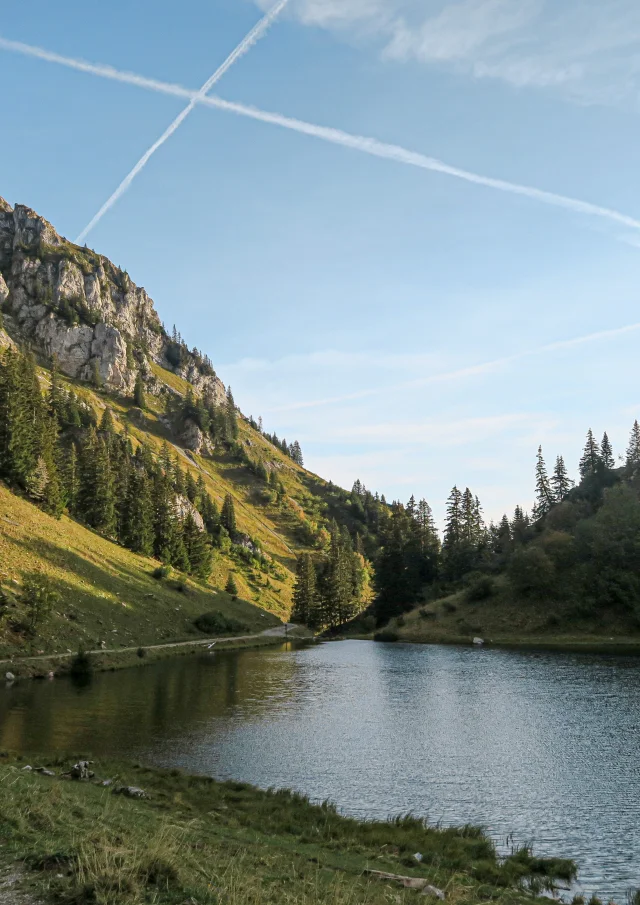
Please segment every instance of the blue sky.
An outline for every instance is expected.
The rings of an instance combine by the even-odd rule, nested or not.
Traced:
[[[549,464],[561,452],[574,472],[586,430],[608,431],[617,453],[623,452],[630,424],[640,412],[637,363],[640,329],[564,344],[639,322],[640,231],[629,225],[376,157],[287,129],[198,105],[86,239],[149,290],[167,326],[176,323],[188,342],[208,352],[246,414],[262,414],[266,427],[301,442],[309,468],[347,487],[357,478],[391,498],[428,497],[438,515],[454,482],[477,493],[489,518],[532,503],[535,451],[541,442]],[[568,0],[560,6],[548,0],[291,0],[270,30],[224,76],[214,90],[225,99],[400,146],[478,174],[530,186],[640,218],[636,152],[640,142],[640,9],[634,0]],[[136,162],[185,106],[185,99],[70,69],[0,47],[0,76],[3,86],[0,196],[35,207],[71,239],[77,237]],[[4,9],[0,37],[197,91],[270,6],[272,0],[195,0],[97,4],[36,1]]]

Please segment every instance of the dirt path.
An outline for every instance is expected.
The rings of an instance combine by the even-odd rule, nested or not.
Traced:
[[[256,634],[228,637],[219,637],[143,646],[139,645],[112,649],[98,649],[85,652],[91,655],[119,654],[133,652],[141,649],[147,651],[172,649],[184,647],[204,647],[211,648],[219,642],[233,642],[250,640],[262,637],[305,637],[298,633],[299,626],[292,624],[284,624]],[[77,656],[72,653],[63,653],[59,654],[46,654],[20,658],[14,662],[54,660],[62,660]],[[0,667],[7,666],[15,661],[9,659],[0,660]]]

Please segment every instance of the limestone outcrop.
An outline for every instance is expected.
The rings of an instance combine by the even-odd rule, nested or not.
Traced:
[[[107,387],[123,394],[131,394],[138,369],[153,383],[149,362],[154,361],[174,371],[193,385],[197,393],[217,402],[223,402],[226,387],[183,345],[180,350],[180,368],[172,367],[166,353],[174,343],[163,328],[151,299],[143,288],[136,286],[126,273],[99,254],[71,243],[58,234],[51,224],[28,207],[17,205],[14,209],[0,197],[0,302],[7,332],[16,342],[27,342],[44,357],[56,356],[61,370],[73,378],[101,380]]]

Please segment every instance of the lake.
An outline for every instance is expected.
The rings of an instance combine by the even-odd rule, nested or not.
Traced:
[[[76,687],[67,679],[0,686],[0,747],[30,753],[41,751],[87,752],[125,757],[260,785],[292,787],[316,799],[331,798],[345,813],[380,818],[410,811],[445,824],[475,823],[484,825],[502,847],[511,832],[518,843],[531,842],[538,853],[576,858],[583,889],[623,902],[628,888],[640,887],[640,658],[347,641],[295,649],[290,646],[182,657],[137,669],[97,674],[88,687]]]

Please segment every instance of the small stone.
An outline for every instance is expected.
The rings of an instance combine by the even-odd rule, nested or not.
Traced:
[[[423,858],[423,855],[420,853],[418,852],[413,855],[414,859],[418,862],[422,862]]]
[[[14,682],[16,677],[15,676],[12,672],[8,671],[5,675],[5,678],[7,682]]]
[[[32,772],[33,770],[33,768],[29,765],[25,765],[22,769],[23,772]]]
[[[52,771],[46,768],[42,767],[37,767],[39,768],[35,768],[35,772],[39,773],[41,775],[49,777],[55,777],[56,774]]]
[[[121,794],[127,797],[137,799],[145,799],[148,797],[145,791],[137,787],[120,786],[114,789],[113,794]]]

